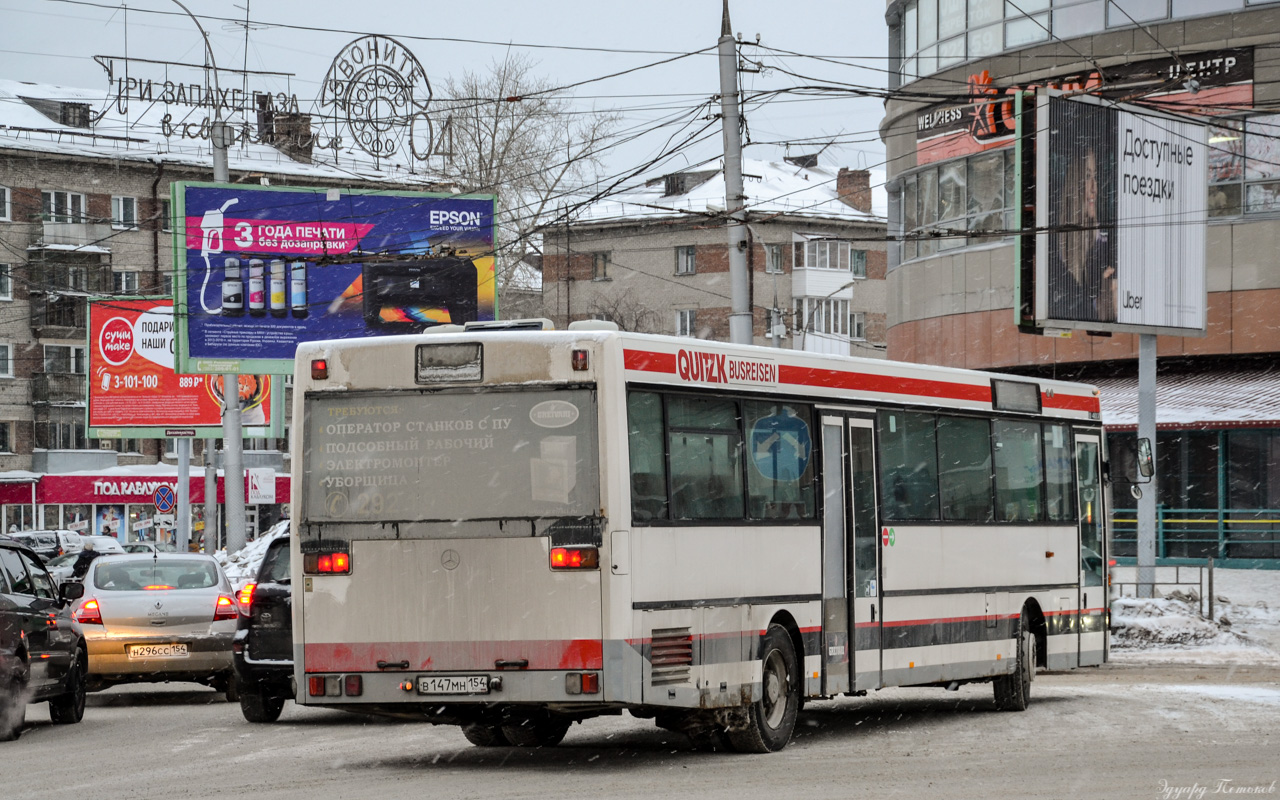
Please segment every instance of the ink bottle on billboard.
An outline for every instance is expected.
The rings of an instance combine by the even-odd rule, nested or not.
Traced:
[[[235,258],[226,258],[224,265],[224,275],[222,283],[222,295],[221,312],[223,316],[233,317],[244,316],[244,282],[241,275],[240,261]]]
[[[249,315],[257,317],[264,316],[266,312],[265,305],[265,293],[264,262],[260,259],[250,259],[249,264],[248,293],[248,301]]]
[[[307,274],[307,263],[303,261],[295,261],[290,266],[290,304],[292,316],[296,318],[304,318],[308,316],[307,288],[306,280]]]
[[[286,299],[286,287],[285,262],[280,259],[275,259],[270,262],[269,292],[270,312],[273,317],[284,317],[288,316],[289,311]]]

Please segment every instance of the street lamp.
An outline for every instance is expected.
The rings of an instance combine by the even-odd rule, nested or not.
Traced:
[[[806,318],[805,324],[801,331],[803,337],[801,341],[801,350],[805,350],[807,346],[807,338],[813,320],[813,316],[819,306],[819,304],[846,289],[853,287],[858,281],[852,280],[843,284],[823,297],[818,299],[810,310]]]

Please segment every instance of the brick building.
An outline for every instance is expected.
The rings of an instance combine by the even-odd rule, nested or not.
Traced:
[[[720,168],[671,174],[651,180],[642,187],[587,207],[568,226],[544,230],[543,299],[546,314],[561,326],[578,319],[608,319],[629,330],[727,340],[731,298],[724,214],[724,179]],[[816,157],[806,156],[779,162],[744,160],[749,246],[747,253],[756,345],[774,345],[774,329],[785,325],[778,344],[787,348],[883,358],[885,343],[885,220],[872,213],[869,172],[819,167]]]

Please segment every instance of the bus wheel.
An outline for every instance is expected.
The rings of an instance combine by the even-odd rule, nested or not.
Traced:
[[[1025,606],[1021,614],[1017,642],[1016,665],[1012,673],[994,678],[993,685],[996,705],[998,709],[1008,711],[1021,711],[1026,709],[1030,700],[1031,684],[1034,674],[1036,655],[1036,638],[1030,627],[1030,617]]]
[[[800,675],[797,658],[790,636],[781,625],[771,625],[762,641],[762,697],[747,709],[747,724],[741,727],[733,726],[728,731],[728,736],[734,748],[741,752],[760,753],[775,752],[786,746],[793,732],[800,703]]]
[[[477,723],[462,725],[462,733],[469,742],[478,747],[502,747],[511,745],[500,726]]]
[[[512,745],[526,748],[555,746],[561,742],[571,725],[571,721],[545,715],[506,724],[501,727],[501,732]]]

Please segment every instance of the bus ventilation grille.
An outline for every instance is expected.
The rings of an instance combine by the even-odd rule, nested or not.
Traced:
[[[651,646],[651,684],[656,686],[688,683],[693,659],[693,651],[692,636],[688,627],[681,628],[654,629],[652,633]]]

